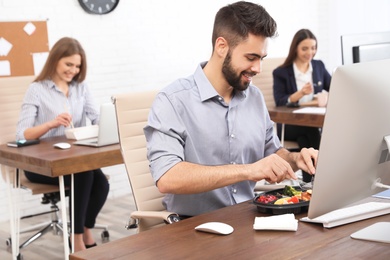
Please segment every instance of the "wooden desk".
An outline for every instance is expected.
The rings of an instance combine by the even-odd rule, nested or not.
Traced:
[[[123,163],[119,144],[110,145],[98,148],[73,145],[70,149],[64,150],[57,149],[53,147],[53,144],[61,142],[73,143],[64,136],[60,137],[49,138],[41,140],[40,144],[17,148],[9,147],[5,144],[0,145],[0,163],[9,166],[38,173],[44,175],[52,177],[56,177],[70,174]]]
[[[323,126],[325,115],[321,114],[315,114],[297,113],[293,113],[294,109],[295,110],[300,108],[277,107],[274,107],[269,109],[269,114],[271,118],[271,120],[277,123],[293,125],[319,127],[319,128]]]
[[[282,231],[253,231],[253,224],[256,216],[267,216],[258,212],[256,207],[250,201],[239,204],[178,222],[107,243],[87,250],[74,253],[70,255],[70,260],[93,259],[213,259],[357,259],[386,259],[389,255],[389,244],[350,239],[350,234],[379,221],[390,221],[390,214],[329,229],[325,229],[319,224],[299,222],[297,232]],[[210,221],[217,221],[224,222],[233,226],[235,230],[232,234],[224,236],[194,231],[195,226]],[[297,219],[307,215],[306,213],[296,215]]]
[[[63,176],[85,171],[124,163],[120,150],[120,145],[116,144],[97,148],[92,147],[72,145],[70,149],[63,150],[52,147],[54,143],[65,142],[72,143],[72,140],[68,140],[65,136],[57,137],[42,139],[40,144],[17,148],[9,147],[5,144],[0,145],[0,164],[6,165],[12,167],[30,171],[52,177],[59,177],[61,201],[65,201],[65,190]],[[69,253],[67,228],[65,228],[63,233],[64,245],[64,256],[67,260]],[[67,223],[66,208],[66,203],[61,203],[62,215],[63,223]],[[14,223],[14,219],[11,216],[11,230],[17,230],[13,233],[18,233],[19,227]],[[17,248],[13,255],[19,255],[19,248]],[[15,236],[12,233],[14,241]]]

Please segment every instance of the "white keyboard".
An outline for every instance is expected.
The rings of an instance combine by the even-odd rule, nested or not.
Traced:
[[[310,219],[306,217],[299,220],[306,222],[322,223],[324,227],[328,227],[328,228],[345,224],[361,220],[378,216],[390,213],[390,203],[378,202],[368,202],[357,205],[339,209],[325,214],[313,219]]]

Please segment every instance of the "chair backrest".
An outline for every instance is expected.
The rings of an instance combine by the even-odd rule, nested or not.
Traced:
[[[275,69],[279,66],[284,62],[285,58],[265,58],[262,64],[262,71],[252,79],[253,84],[261,90],[263,94],[266,104],[267,108],[275,107],[275,103],[273,93],[273,77],[272,73],[274,69]],[[299,149],[297,142],[291,141],[281,140],[283,146],[287,149],[292,150]]]
[[[0,78],[0,116],[1,120],[0,135],[0,142],[1,144],[15,139],[17,121],[18,121],[22,102],[27,89],[31,82],[34,80],[35,76],[25,76],[21,77],[12,77]]]
[[[117,95],[113,97],[116,109],[119,136],[121,151],[134,197],[136,209],[139,211],[165,211],[162,202],[163,194],[159,192],[151,175],[149,168],[149,163],[147,156],[146,140],[144,134],[143,129],[146,125],[150,108],[158,91],[154,90],[145,92],[134,92]],[[140,230],[144,230],[161,223],[161,221],[140,219],[138,225]]]
[[[0,135],[0,144],[15,140],[16,131],[16,127],[19,117],[22,102],[27,89],[31,82],[34,80],[35,76],[22,76],[18,77],[10,77],[0,78],[0,116],[1,120]],[[15,172],[15,169],[7,166],[1,165],[1,172],[4,179],[6,171]]]
[[[252,79],[253,84],[261,90],[264,96],[267,107],[270,108],[275,106],[275,103],[273,95],[273,77],[272,73],[274,69],[275,69],[284,62],[285,58],[265,58],[263,62],[262,63],[262,71]]]
[[[0,135],[0,144],[15,140],[16,132],[16,128],[19,117],[21,106],[27,89],[36,77],[34,76],[21,76],[19,77],[12,77],[0,78],[0,116],[1,120]],[[51,185],[35,183],[31,183],[22,173],[20,176],[20,183],[22,187],[30,190],[33,195],[38,194],[56,192],[59,190],[58,185]],[[1,173],[5,181],[5,175],[8,171],[11,177],[15,176],[16,168],[1,165]],[[16,185],[15,179],[10,180]]]

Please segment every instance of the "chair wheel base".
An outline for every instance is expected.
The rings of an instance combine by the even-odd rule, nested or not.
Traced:
[[[101,237],[102,241],[104,242],[109,240],[109,235],[110,237],[109,232],[110,231],[105,230],[103,232],[102,230]]]
[[[6,239],[5,243],[6,241],[6,245],[9,249],[12,245],[12,241],[11,238],[10,238]]]

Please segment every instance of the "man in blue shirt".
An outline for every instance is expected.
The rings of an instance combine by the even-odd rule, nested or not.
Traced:
[[[304,148],[300,153],[292,153],[281,147],[280,142],[273,130],[273,123],[270,119],[262,94],[251,82],[252,77],[261,72],[261,61],[267,54],[267,39],[276,35],[276,23],[261,5],[241,1],[221,8],[216,15],[212,37],[213,51],[210,61],[201,63],[192,76],[177,80],[165,88],[157,95],[149,115],[148,125],[144,129],[147,141],[151,173],[160,191],[166,194],[163,203],[166,208],[183,216],[193,216],[252,199],[254,195],[254,186],[257,181],[264,179],[272,183],[288,179],[296,179],[295,171],[300,168],[314,175],[318,150]]]

